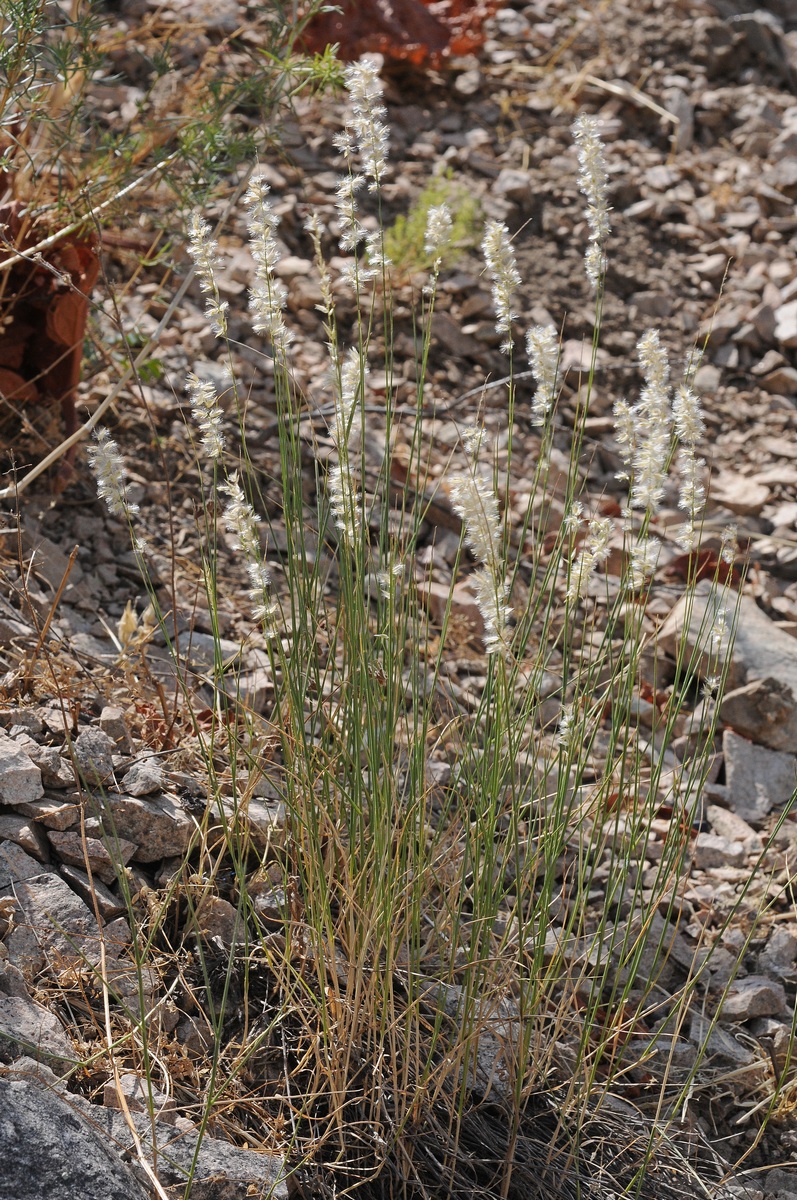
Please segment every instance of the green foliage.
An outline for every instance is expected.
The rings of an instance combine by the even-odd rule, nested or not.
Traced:
[[[451,169],[445,173],[434,176],[426,185],[406,216],[399,216],[385,234],[385,253],[399,274],[430,269],[433,258],[423,249],[429,208],[445,204],[449,207],[453,221],[451,237],[447,246],[443,248],[442,255],[445,266],[454,264],[464,251],[478,245],[481,237],[483,220],[480,203],[466,187],[454,180]]]
[[[11,194],[73,216],[91,206],[93,212],[152,167],[177,203],[154,205],[151,225],[172,230],[196,207],[205,206],[238,166],[262,156],[277,136],[277,115],[295,93],[340,85],[340,68],[330,53],[310,59],[294,52],[297,37],[319,3],[310,4],[301,22],[292,21],[290,9],[276,3],[262,18],[265,45],[252,46],[246,39],[232,39],[233,54],[218,54],[218,46],[210,46],[191,77],[164,104],[162,82],[182,69],[172,35],[147,32],[136,45],[142,79],[149,73],[150,85],[133,118],[109,124],[95,104],[92,91],[95,82],[109,83],[114,78],[114,51],[120,49],[99,7],[80,0],[66,11],[49,0],[8,0],[0,33],[0,167]]]

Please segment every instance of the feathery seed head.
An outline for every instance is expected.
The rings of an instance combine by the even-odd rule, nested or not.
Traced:
[[[611,228],[609,217],[610,210],[607,199],[607,175],[603,145],[598,135],[598,121],[594,118],[583,114],[574,122],[573,135],[577,146],[580,166],[579,186],[587,201],[587,219],[590,230],[590,235],[585,258],[586,274],[596,289],[605,271],[605,243]]]
[[[129,519],[134,514],[140,511],[138,505],[130,502],[127,495],[126,470],[123,458],[116,443],[105,428],[100,428],[94,432],[94,445],[89,448],[88,455],[91,468],[96,478],[99,497],[104,500],[112,514]]]
[[[389,132],[385,121],[387,114],[383,101],[383,87],[377,66],[371,59],[363,58],[359,62],[348,64],[343,72],[352,107],[352,117],[345,135],[336,143],[346,157],[350,158],[355,144],[359,153],[363,174],[372,181],[368,190],[377,191],[386,170]]]
[[[367,238],[367,233],[358,218],[357,211],[356,193],[365,181],[363,175],[351,175],[342,177],[336,186],[336,198],[335,202],[339,231],[339,245],[344,252],[356,252],[357,248]]]
[[[349,546],[353,546],[361,530],[362,522],[359,499],[347,455],[337,464],[330,468],[328,479],[328,485],[331,505],[338,529]]]
[[[637,441],[637,426],[634,411],[625,399],[618,399],[613,406],[615,422],[615,438],[618,444],[621,457],[627,469],[618,473],[618,478],[627,479],[629,475],[628,470],[635,454]]]
[[[721,548],[720,553],[721,561],[729,565],[734,563],[739,552],[738,539],[738,529],[735,523],[731,523],[724,528],[721,537]]]
[[[491,486],[480,476],[472,471],[456,475],[451,479],[450,492],[453,508],[464,523],[467,543],[476,558],[496,574],[500,560],[500,518],[498,500]]]
[[[592,518],[589,523],[587,537],[573,564],[566,596],[567,601],[575,602],[587,595],[590,579],[598,565],[606,561],[610,552],[609,545],[613,528],[610,518]]]
[[[475,587],[477,605],[484,623],[484,633],[483,638],[485,650],[488,656],[499,654],[504,658],[508,654],[511,631],[510,620],[512,615],[511,609],[507,603],[507,589],[506,582],[497,576],[487,567],[482,567],[473,574],[472,581]]]
[[[500,347],[507,354],[511,349],[511,326],[517,315],[512,309],[513,295],[521,281],[508,228],[504,223],[492,220],[487,223],[482,244],[482,250],[488,270],[493,280],[492,298],[497,318],[496,330],[506,338]]]
[[[196,210],[192,215],[189,222],[189,242],[188,247],[189,253],[194,262],[196,274],[200,281],[200,285],[203,292],[210,292],[215,290],[215,268],[220,264],[221,260],[218,254],[218,245],[211,235],[211,227]]]
[[[566,704],[562,706],[558,731],[557,741],[560,746],[565,749],[571,744],[575,730],[575,712],[573,704]]]
[[[365,359],[356,347],[352,347],[340,366],[340,381],[335,380],[335,423],[331,431],[339,455],[358,446],[361,422],[357,406],[358,397],[365,383],[368,372]]]
[[[223,415],[219,406],[215,390],[211,383],[202,381],[193,373],[188,373],[187,382],[193,416],[201,432],[203,449],[211,460],[220,460],[223,454],[225,442],[222,427]]]
[[[260,518],[247,500],[239,482],[238,473],[234,472],[221,486],[221,490],[230,498],[224,510],[224,519],[227,530],[234,535],[233,549],[240,550],[244,555],[248,563],[257,563],[261,562],[260,542],[258,528]]]
[[[396,589],[404,574],[404,562],[394,562],[389,570],[383,570],[377,573],[377,580],[381,593],[384,598],[389,600],[395,595]]]
[[[726,607],[722,606],[717,609],[713,623],[709,633],[709,648],[712,655],[718,656],[725,647],[729,636],[728,615]]]
[[[215,279],[215,269],[221,262],[216,241],[211,237],[211,228],[198,212],[194,212],[189,223],[189,253],[194,262],[195,271],[200,283],[201,290],[207,295],[205,312],[217,337],[227,337],[227,315],[229,307],[228,303],[220,299]]]
[[[439,268],[441,251],[447,246],[451,238],[453,227],[453,223],[450,210],[446,204],[442,204],[428,208],[427,215],[424,248],[425,252],[433,257],[435,269]]]
[[[638,343],[637,349],[645,380],[638,404],[631,411],[636,426],[633,486],[631,492],[631,503],[633,507],[655,510],[663,499],[670,445],[669,366],[666,354],[657,330],[649,330]]]
[[[528,355],[537,387],[532,412],[532,423],[542,424],[553,407],[555,399],[559,350],[559,345],[556,330],[553,325],[543,326],[538,325],[529,330],[526,341]]]
[[[676,433],[679,439],[687,445],[694,447],[703,435],[705,427],[699,398],[691,387],[682,383],[676,390],[673,400],[673,413]]]
[[[569,510],[563,518],[562,524],[565,533],[571,535],[577,532],[580,528],[584,510],[581,502],[576,500],[571,503]]]
[[[252,326],[255,331],[268,334],[276,351],[284,356],[295,337],[285,324],[283,312],[287,302],[287,288],[274,274],[275,268],[281,257],[281,252],[274,236],[280,222],[267,199],[270,189],[263,176],[255,176],[251,179],[245,198],[248,214],[247,223],[250,239],[250,247],[256,264],[254,281],[250,291],[250,310],[253,314]]]
[[[485,439],[486,432],[483,426],[469,426],[464,429],[461,434],[462,443],[469,458],[474,461],[478,457]]]
[[[276,618],[279,607],[269,598],[270,573],[262,558],[258,528],[260,519],[246,498],[240,484],[236,471],[221,487],[230,499],[223,513],[226,527],[234,536],[233,549],[241,551],[246,561],[246,569],[250,585],[249,594],[253,602],[253,618],[260,624],[265,635],[270,637],[276,634]]]
[[[637,589],[642,588],[656,569],[661,549],[661,542],[656,537],[644,537],[632,549],[630,567],[631,572],[630,583],[632,588]]]

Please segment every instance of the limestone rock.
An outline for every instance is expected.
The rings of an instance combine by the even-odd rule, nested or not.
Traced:
[[[4,734],[0,734],[0,804],[12,805],[28,801],[40,800],[44,792],[41,777],[41,772],[26,753],[11,739]]]
[[[0,1110],[4,1114],[0,1126],[0,1160],[3,1164],[0,1180],[0,1200],[77,1200],[147,1200],[147,1194],[113,1148],[104,1132],[96,1129],[83,1117],[74,1097],[62,1095],[32,1079],[0,1079]]]
[[[733,983],[727,993],[722,1005],[721,1014],[724,1020],[743,1021],[755,1017],[784,1015],[786,1011],[786,995],[782,984],[762,976],[748,976]]]
[[[658,647],[674,657],[679,643],[683,639],[688,656],[700,648],[698,668],[703,675],[717,669],[709,656],[709,635],[718,611],[722,608],[726,610],[728,626],[735,630],[729,668],[728,689],[736,689],[755,680],[774,680],[797,696],[797,640],[784,632],[747,596],[738,597],[734,592],[724,593],[703,580],[693,592],[681,597],[662,625],[658,635]]]
[[[122,838],[136,844],[137,848],[134,859],[141,862],[150,862],[183,854],[191,841],[195,826],[177,800],[166,795],[143,799],[110,792],[94,798],[92,805],[106,836]]]
[[[745,740],[729,729],[722,735],[728,798],[732,810],[746,821],[754,823],[760,821],[775,807],[790,802],[797,784],[797,758],[793,755],[767,749]]]
[[[95,961],[99,955],[99,929],[91,911],[63,880],[54,874],[40,874],[16,883],[14,891],[20,908],[13,931],[7,939],[10,961],[21,968],[26,975],[38,973],[54,956],[65,962]]]
[[[103,785],[112,778],[113,770],[112,755],[116,748],[113,739],[97,727],[90,727],[81,732],[74,741],[73,747],[78,769],[88,785]]]
[[[46,1062],[58,1073],[64,1073],[69,1070],[75,1060],[74,1048],[70,1044],[58,1019],[51,1013],[34,1002],[29,996],[7,995],[0,994],[0,1061],[8,1063],[24,1055],[28,1055]]]
[[[136,844],[121,838],[110,839],[108,846],[101,840],[91,837],[84,838],[77,832],[68,831],[64,832],[50,831],[47,836],[53,848],[62,862],[80,868],[84,867],[87,859],[93,873],[104,883],[109,884],[115,882],[119,870],[130,861],[137,849]]]
[[[726,693],[721,704],[719,713],[720,721],[748,740],[775,750],[790,750],[797,747],[797,704],[790,686],[778,679],[769,676],[763,679],[758,679]]]

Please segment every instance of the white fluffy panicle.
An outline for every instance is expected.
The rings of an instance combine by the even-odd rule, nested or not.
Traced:
[[[532,424],[543,424],[554,405],[556,392],[557,372],[559,357],[559,343],[554,325],[544,326],[537,325],[528,331],[526,340],[527,350],[537,388],[534,399],[532,411]]]
[[[368,187],[373,191],[377,190],[386,171],[387,163],[389,131],[385,121],[387,115],[383,100],[383,88],[378,69],[373,61],[366,58],[346,66],[344,75],[352,106],[352,116],[349,129],[340,137],[336,139],[336,144],[345,157],[349,157],[355,145],[359,153],[362,172],[371,182]]]
[[[441,251],[445,248],[451,239],[453,223],[450,211],[446,203],[428,208],[425,235],[424,248],[425,252],[433,257],[435,269],[439,268]]]
[[[705,504],[705,488],[702,477],[706,467],[705,459],[696,457],[696,445],[704,432],[704,422],[700,400],[688,381],[678,386],[673,399],[673,414],[676,433],[683,446],[677,459],[681,481],[678,506],[687,513],[687,520],[679,531],[678,539],[681,546],[688,553],[697,546],[696,524]]]
[[[576,601],[587,595],[589,581],[598,565],[606,561],[610,552],[610,541],[612,533],[612,521],[607,518],[593,518],[589,523],[587,538],[573,565],[567,591],[567,600]]]
[[[631,498],[631,506],[653,511],[659,507],[663,496],[670,446],[669,364],[657,330],[649,330],[640,341],[637,348],[645,380],[638,404],[632,410],[635,427],[635,449]]]
[[[126,470],[124,461],[116,443],[105,428],[99,428],[94,435],[95,443],[88,451],[89,462],[97,481],[98,493],[99,497],[104,500],[112,514],[128,519],[139,510],[137,505],[130,502],[127,495]]]
[[[361,424],[358,401],[367,373],[367,367],[364,358],[356,348],[352,348],[341,364],[332,354],[336,377],[335,382],[335,420],[330,432],[338,453],[338,462],[329,470],[328,481],[330,499],[337,527],[349,545],[353,545],[360,531],[362,522],[359,496],[351,461],[352,454],[360,446]]]
[[[284,356],[295,335],[285,325],[283,313],[287,300],[287,289],[274,272],[281,255],[275,236],[279,221],[268,200],[269,186],[261,176],[254,176],[251,181],[245,199],[248,210],[248,226],[251,250],[256,263],[255,280],[250,291],[250,309],[253,314],[253,330],[267,334],[271,339],[276,353]]]
[[[483,619],[485,651],[489,654],[507,654],[509,646],[509,621],[511,612],[507,604],[507,586],[501,563],[501,531],[498,501],[493,489],[477,473],[477,464],[472,461],[470,471],[452,477],[450,493],[453,507],[464,523],[466,540],[475,557],[482,565],[473,578],[476,588],[477,603]]]
[[[215,389],[211,383],[201,380],[193,373],[189,373],[187,380],[187,388],[190,396],[192,412],[201,434],[203,447],[210,460],[218,460],[222,458],[225,444],[222,427],[223,415],[218,403]]]
[[[195,211],[190,218],[188,248],[201,289],[206,295],[206,314],[210,320],[215,334],[220,337],[225,337],[227,333],[227,323],[228,303],[220,300],[215,278],[215,268],[221,264],[217,242],[212,238],[210,225]]]
[[[275,620],[278,609],[269,597],[270,576],[267,566],[263,561],[258,528],[260,519],[247,499],[240,485],[237,473],[233,473],[221,488],[229,497],[224,512],[224,521],[229,532],[234,535],[233,549],[238,550],[243,554],[250,583],[250,595],[254,603],[253,618],[262,625],[264,633],[271,637],[275,632]]]
[[[580,166],[579,185],[587,200],[586,214],[590,230],[589,242],[585,257],[586,274],[596,289],[605,270],[605,244],[610,232],[609,209],[607,198],[607,176],[603,146],[598,135],[598,123],[595,118],[583,114],[574,122],[573,135],[577,146]]]
[[[501,348],[506,354],[512,347],[511,330],[512,322],[518,316],[512,309],[513,296],[521,281],[508,228],[505,224],[492,220],[487,223],[482,244],[482,250],[488,269],[493,281],[492,295],[494,308],[497,316],[496,329],[504,338]]]

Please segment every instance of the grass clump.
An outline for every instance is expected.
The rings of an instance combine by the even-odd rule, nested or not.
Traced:
[[[502,436],[481,407],[469,414],[441,478],[434,471],[439,453],[425,426],[425,388],[438,283],[450,249],[471,236],[476,215],[447,180],[434,180],[405,224],[382,231],[380,191],[388,171],[388,128],[376,69],[363,61],[345,70],[352,115],[336,142],[343,158],[334,231],[309,220],[329,360],[324,448],[306,432],[310,400],[297,387],[276,214],[263,176],[253,172],[243,201],[256,274],[250,293],[252,324],[270,357],[280,470],[264,479],[247,439],[247,397],[235,375],[222,393],[193,373],[188,379],[201,501],[195,536],[215,650],[205,677],[215,702],[201,711],[158,591],[116,445],[101,431],[91,455],[104,500],[128,524],[152,608],[138,653],[157,626],[173,651],[185,738],[199,755],[207,788],[189,850],[157,894],[136,894],[122,871],[140,973],[155,961],[204,1037],[188,1068],[195,1124],[261,1146],[280,1142],[306,1195],[529,1197],[679,1196],[700,1174],[707,1189],[720,1173],[675,1137],[701,1062],[676,1070],[678,1040],[703,990],[710,950],[684,964],[677,917],[715,731],[714,718],[695,724],[689,754],[677,760],[667,748],[705,678],[719,696],[727,674],[736,597],[721,566],[708,582],[686,581],[687,608],[704,601],[706,616],[695,639],[684,633],[663,679],[645,610],[661,547],[652,530],[677,460],[684,547],[698,545],[703,497],[695,451],[702,422],[691,362],[674,401],[666,354],[654,329],[637,345],[643,386],[637,402],[617,404],[617,430],[629,493],[619,516],[606,515],[586,493],[581,451],[599,341],[609,235],[602,147],[590,117],[575,124],[590,230],[585,263],[597,305],[592,365],[572,429],[567,466],[553,451],[559,395],[558,333],[550,327],[519,330],[517,263],[507,227],[489,221],[482,240],[508,375]],[[390,273],[410,259],[428,265],[413,405],[395,406]],[[250,607],[252,638],[269,677],[265,712],[253,713],[220,636],[220,598],[232,579]],[[188,242],[210,322],[233,364],[228,309],[216,283],[220,252],[209,223],[196,213]],[[146,1004],[108,1010],[108,1055],[133,1058],[156,1084],[165,1056],[141,1052],[159,1037]],[[522,331],[534,375],[535,464],[517,505],[515,374]],[[442,506],[460,535],[449,560],[428,533],[432,510]],[[263,786],[282,806],[267,835],[253,816]],[[677,814],[658,839],[656,860],[643,865],[655,821],[666,807]],[[470,592],[475,627],[463,633],[456,584]],[[466,688],[453,669],[466,644],[474,662]],[[224,941],[211,934],[213,910],[230,918]],[[659,699],[643,723],[641,698],[651,686]],[[378,368],[385,400],[378,407],[368,381]]]

